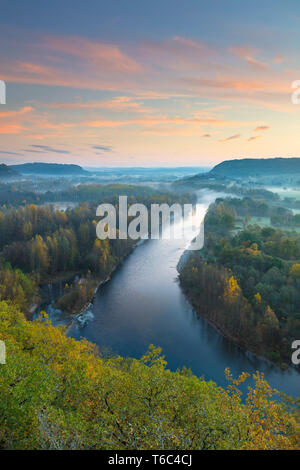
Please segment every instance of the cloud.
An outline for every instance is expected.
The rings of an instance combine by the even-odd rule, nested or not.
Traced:
[[[241,58],[243,59],[257,70],[265,70],[268,66],[269,65],[265,63],[254,58],[253,55],[256,52],[252,49],[247,47],[234,46],[229,48],[229,51]]]
[[[21,116],[28,113],[32,111],[34,109],[30,106],[25,106],[19,110],[1,111],[0,112],[0,118],[11,118]]]
[[[93,101],[62,103],[52,103],[44,105],[50,108],[59,109],[77,110],[92,109],[100,109],[116,111],[120,112],[125,111],[139,113],[150,113],[154,111],[149,107],[144,106],[143,102],[128,96],[117,96],[110,100],[97,101]]]
[[[70,152],[66,150],[58,149],[45,145],[41,145],[33,144],[30,146],[38,149],[42,149],[37,151],[41,152],[40,151],[46,152],[50,152],[64,154],[70,154]]]
[[[27,119],[27,115],[34,109],[30,106],[25,106],[18,110],[0,111],[0,134],[20,134],[24,130],[23,121]]]
[[[180,117],[182,116],[172,117],[164,115],[161,116],[145,117],[138,119],[110,120],[101,119],[93,121],[84,121],[80,125],[94,128],[109,127],[117,127],[133,125],[140,126],[178,125],[184,125],[191,124],[196,126],[207,125],[218,127],[235,126],[248,126],[254,123],[250,122],[233,121],[219,118],[195,116],[187,117]]]
[[[38,76],[51,77],[55,78],[54,77],[55,70],[51,67],[35,63],[27,62],[20,62],[22,61],[18,62],[18,69],[26,74],[29,74],[33,76]]]
[[[267,125],[260,125],[262,126],[258,126],[252,131],[256,132],[265,131],[265,130],[269,130],[271,127]]]
[[[253,141],[258,139],[262,137],[261,135],[256,135],[258,136],[252,136],[245,140],[249,141]]]
[[[284,60],[284,56],[282,55],[278,55],[274,57],[273,62],[275,64],[281,64]]]
[[[231,54],[227,54],[223,46],[216,48],[197,39],[177,35],[172,37],[155,41],[114,43],[77,37],[23,34],[19,32],[17,45],[10,56],[3,57],[1,61],[1,78],[9,82],[28,83],[83,89],[113,91],[120,94],[131,93],[135,95],[135,99],[128,96],[119,96],[107,101],[92,101],[84,103],[54,103],[50,106],[59,109],[85,109],[93,108],[140,113],[152,113],[151,108],[147,108],[138,99],[166,99],[176,97],[194,97],[200,94],[213,99],[240,101],[246,104],[268,107],[269,109],[293,113],[297,111],[287,103],[286,97],[289,92],[289,77],[284,73],[274,75],[271,70],[267,73],[270,66],[256,57],[257,50],[249,47],[234,46],[230,48]],[[243,65],[233,62],[232,53],[249,63],[255,71],[259,69],[266,73],[252,76]],[[274,63],[274,59],[270,59],[270,65]]]
[[[179,155],[184,153],[183,146],[189,146],[195,154],[199,149],[199,139],[207,148],[206,157],[217,158],[228,148],[246,145],[245,140],[254,141],[256,134],[262,134],[281,118],[277,112],[284,110],[292,115],[300,111],[289,102],[291,77],[295,71],[274,64],[282,61],[272,47],[268,52],[266,42],[263,51],[247,48],[234,50],[234,55],[228,51],[227,42],[215,42],[218,46],[211,46],[195,38],[179,36],[161,38],[156,41],[108,41],[93,39],[33,35],[28,31],[16,36],[8,54],[1,50],[1,80],[11,76],[12,81],[48,85],[44,87],[17,87],[26,91],[17,95],[29,100],[21,109],[0,107],[0,134],[10,134],[2,140],[2,147],[16,150],[25,148],[24,155],[28,157],[45,153],[45,158],[59,159],[64,152],[66,161],[74,157],[73,149],[82,149],[82,158],[96,158],[96,153],[101,153],[107,157],[120,155],[116,142],[120,144],[120,154],[134,152],[137,159],[142,154],[150,157],[151,152]],[[261,143],[267,146],[262,151],[274,151],[275,143],[263,139]],[[287,134],[294,131],[283,129],[281,141],[288,151]],[[240,137],[237,141],[221,147],[217,141],[226,142]],[[63,85],[66,89],[55,89],[56,85]],[[49,145],[31,147],[32,143]],[[275,112],[267,114],[267,108]]]
[[[175,36],[172,38],[177,44],[181,44],[188,47],[189,48],[193,48],[205,52],[203,51],[207,52],[208,48],[208,47],[206,44],[202,43],[199,41],[184,37],[180,36]],[[209,50],[211,51],[210,47]]]
[[[189,68],[194,70],[198,70],[206,65],[216,56],[217,52],[213,47],[201,41],[185,37],[177,36],[156,41],[147,41],[140,44],[137,48],[136,55],[141,58],[141,60],[163,68],[167,67],[174,70]]]
[[[8,151],[2,150],[0,150],[0,154],[7,155],[23,156],[22,155],[22,154],[15,152]]]
[[[95,128],[109,127],[110,128],[123,126],[132,123],[132,121],[108,120],[97,120],[93,121],[86,121],[82,122],[82,125],[85,126]]]
[[[202,78],[195,78],[191,77],[182,79],[182,82],[188,86],[192,87],[196,90],[200,91],[201,89],[210,88],[220,89],[222,91],[226,90],[237,91],[250,92],[257,91],[266,89],[267,85],[264,81],[253,79],[249,79],[229,77],[225,79],[217,78],[218,79]]]
[[[233,140],[238,139],[241,137],[241,134],[237,134],[233,135],[224,139],[219,140],[219,142],[225,142]]]
[[[25,35],[21,30],[12,56],[1,57],[1,79],[9,82],[71,87],[80,89],[113,90],[122,89],[126,83],[126,88],[136,86],[136,77],[143,73],[143,65],[123,51],[120,45],[102,41],[95,41],[80,37],[68,37],[29,33]]]
[[[74,37],[62,38],[53,37],[45,37],[43,43],[46,48],[64,54],[83,59],[85,61],[95,65],[103,70],[108,71],[127,73],[137,73],[142,71],[141,65],[124,53],[123,53],[118,45],[103,42],[91,41],[81,37]]]
[[[216,71],[216,65],[209,60],[217,54],[212,47],[197,40],[176,36],[158,41],[120,44],[91,40],[79,36],[71,37],[38,35],[32,36],[29,43],[30,35],[23,35],[22,42],[20,33],[18,48],[11,57],[5,59],[5,63],[1,63],[1,78],[12,82],[62,86],[84,89],[119,91],[127,90],[135,93],[150,92],[158,94],[182,95],[183,91],[173,86],[170,91],[170,74],[174,71],[192,70],[197,71],[208,66],[207,61]],[[217,68],[221,69],[223,65],[219,64]]]
[[[40,120],[37,124],[39,128],[53,130],[62,130],[68,128],[74,127],[76,125],[73,123],[66,123],[62,122],[57,124],[46,121],[42,122]]]
[[[112,147],[108,146],[100,145],[96,145],[98,146],[93,146],[93,149],[98,150],[100,150],[106,152],[111,152],[113,151]]]
[[[20,134],[23,130],[24,128],[19,124],[5,124],[0,126],[0,134]]]

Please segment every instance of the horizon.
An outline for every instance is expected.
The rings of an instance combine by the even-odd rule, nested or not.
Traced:
[[[113,166],[108,164],[107,165],[93,166],[83,164],[79,165],[78,163],[72,162],[68,163],[62,162],[40,161],[42,160],[32,161],[25,161],[18,163],[6,163],[1,161],[0,165],[15,166],[19,166],[27,164],[37,164],[72,165],[79,166],[83,169],[88,170],[100,170],[98,169],[115,170],[124,168],[127,169],[143,169],[147,170],[162,169],[184,169],[211,170],[216,166],[222,163],[227,162],[247,160],[277,160],[281,159],[285,160],[298,159],[300,160],[300,156],[289,156],[285,157],[277,156],[268,157],[261,156],[257,157],[250,157],[230,158],[219,162],[215,164],[207,165],[204,164],[202,165],[183,164],[179,165],[136,165],[117,165]]]
[[[292,103],[293,83],[300,79],[300,61],[296,45],[300,35],[297,26],[300,15],[300,6],[291,1],[284,4],[278,0],[268,0],[259,5],[260,19],[252,5],[217,1],[212,5],[194,0],[184,3],[167,0],[162,4],[157,0],[148,4],[135,0],[131,1],[130,8],[120,0],[113,0],[110,5],[91,0],[89,11],[81,1],[40,3],[35,0],[16,1],[2,4],[0,24],[1,63],[0,78],[6,85],[6,104],[0,104],[0,159],[7,164],[18,164],[36,161],[75,164],[92,167],[175,167],[188,166],[211,167],[223,161],[244,158],[275,158],[279,154],[284,158],[296,158],[300,119],[300,107]]]
[[[27,164],[44,164],[67,165],[76,165],[81,167],[84,169],[116,169],[123,168],[146,169],[174,169],[179,168],[183,169],[185,168],[204,169],[208,169],[213,167],[213,165],[209,166],[203,165],[178,165],[174,166],[170,165],[166,166],[145,166],[147,165],[141,166],[132,165],[114,166],[89,166],[84,164],[80,165],[76,163],[53,162],[49,161],[26,161],[18,163],[7,163],[0,161],[0,165],[3,164],[9,166],[17,166]]]

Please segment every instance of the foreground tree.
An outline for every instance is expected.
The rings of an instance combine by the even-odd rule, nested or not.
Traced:
[[[175,372],[168,370],[160,349],[151,346],[146,354],[140,360],[117,357],[105,358],[99,356],[94,345],[85,341],[77,341],[65,336],[63,329],[53,327],[46,318],[33,322],[28,322],[15,306],[5,302],[0,302],[0,339],[5,341],[7,352],[7,364],[0,366],[0,447],[6,449],[294,449],[299,448],[299,411],[295,402],[281,398],[265,381],[259,373],[255,376],[256,386],[249,389],[248,397],[243,403],[239,386],[248,376],[244,373],[237,379],[231,378],[230,371],[225,371],[230,385],[226,391],[215,384],[196,377],[186,369]]]

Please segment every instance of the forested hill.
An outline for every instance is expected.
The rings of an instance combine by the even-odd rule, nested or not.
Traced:
[[[14,177],[18,175],[18,172],[13,169],[10,167],[4,164],[0,164],[0,178],[9,178]]]
[[[245,158],[247,159],[232,160],[228,160],[220,163],[213,168],[210,173],[211,174],[233,178],[240,178],[253,176],[275,175],[300,173],[300,158],[279,158],[255,159]]]
[[[253,449],[262,450],[299,449],[299,415],[296,404],[279,397],[258,372],[255,376],[255,388],[250,386],[246,401],[242,403],[239,386],[248,377],[245,373],[235,380],[228,369],[224,372],[228,381],[228,389],[222,389],[212,382],[207,382],[184,369],[173,372],[168,370],[160,349],[150,345],[148,352],[139,360],[127,358],[100,356],[94,344],[68,338],[61,328],[54,328],[46,318],[33,322],[27,321],[14,304],[0,301],[0,340],[6,343],[6,365],[0,365],[0,450],[23,449],[60,450],[83,449],[96,450],[113,449],[117,450],[170,449],[176,450]]]
[[[10,166],[10,168],[15,170],[23,174],[53,175],[58,175],[62,176],[67,175],[87,175],[90,173],[78,165],[72,164],[65,164],[45,163],[41,163],[37,162],[35,163],[30,163],[15,165]]]

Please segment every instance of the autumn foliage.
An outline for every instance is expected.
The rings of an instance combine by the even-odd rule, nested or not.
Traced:
[[[247,379],[247,373],[234,380],[229,370],[225,371],[229,384],[226,390],[193,375],[186,369],[175,372],[168,370],[160,349],[155,349],[153,345],[140,360],[119,357],[101,358],[95,346],[87,341],[77,341],[67,337],[62,328],[54,328],[46,318],[30,322],[11,304],[1,301],[0,306],[0,339],[5,341],[7,352],[7,364],[0,367],[0,448],[5,449],[294,449],[299,448],[299,411],[296,403],[282,398],[271,388],[259,373],[255,376],[256,386],[249,389],[248,395],[244,401],[238,386]],[[233,279],[229,285],[229,294],[234,295],[239,290]]]
[[[300,335],[300,254],[300,238],[298,234],[268,227],[248,226],[244,229],[236,228],[234,210],[244,206],[244,201],[236,198],[233,210],[231,200],[226,200],[211,205],[205,219],[205,242],[204,249],[193,253],[180,272],[181,285],[197,312],[210,320],[222,333],[244,348],[268,359],[286,369],[290,366],[291,345]]]

